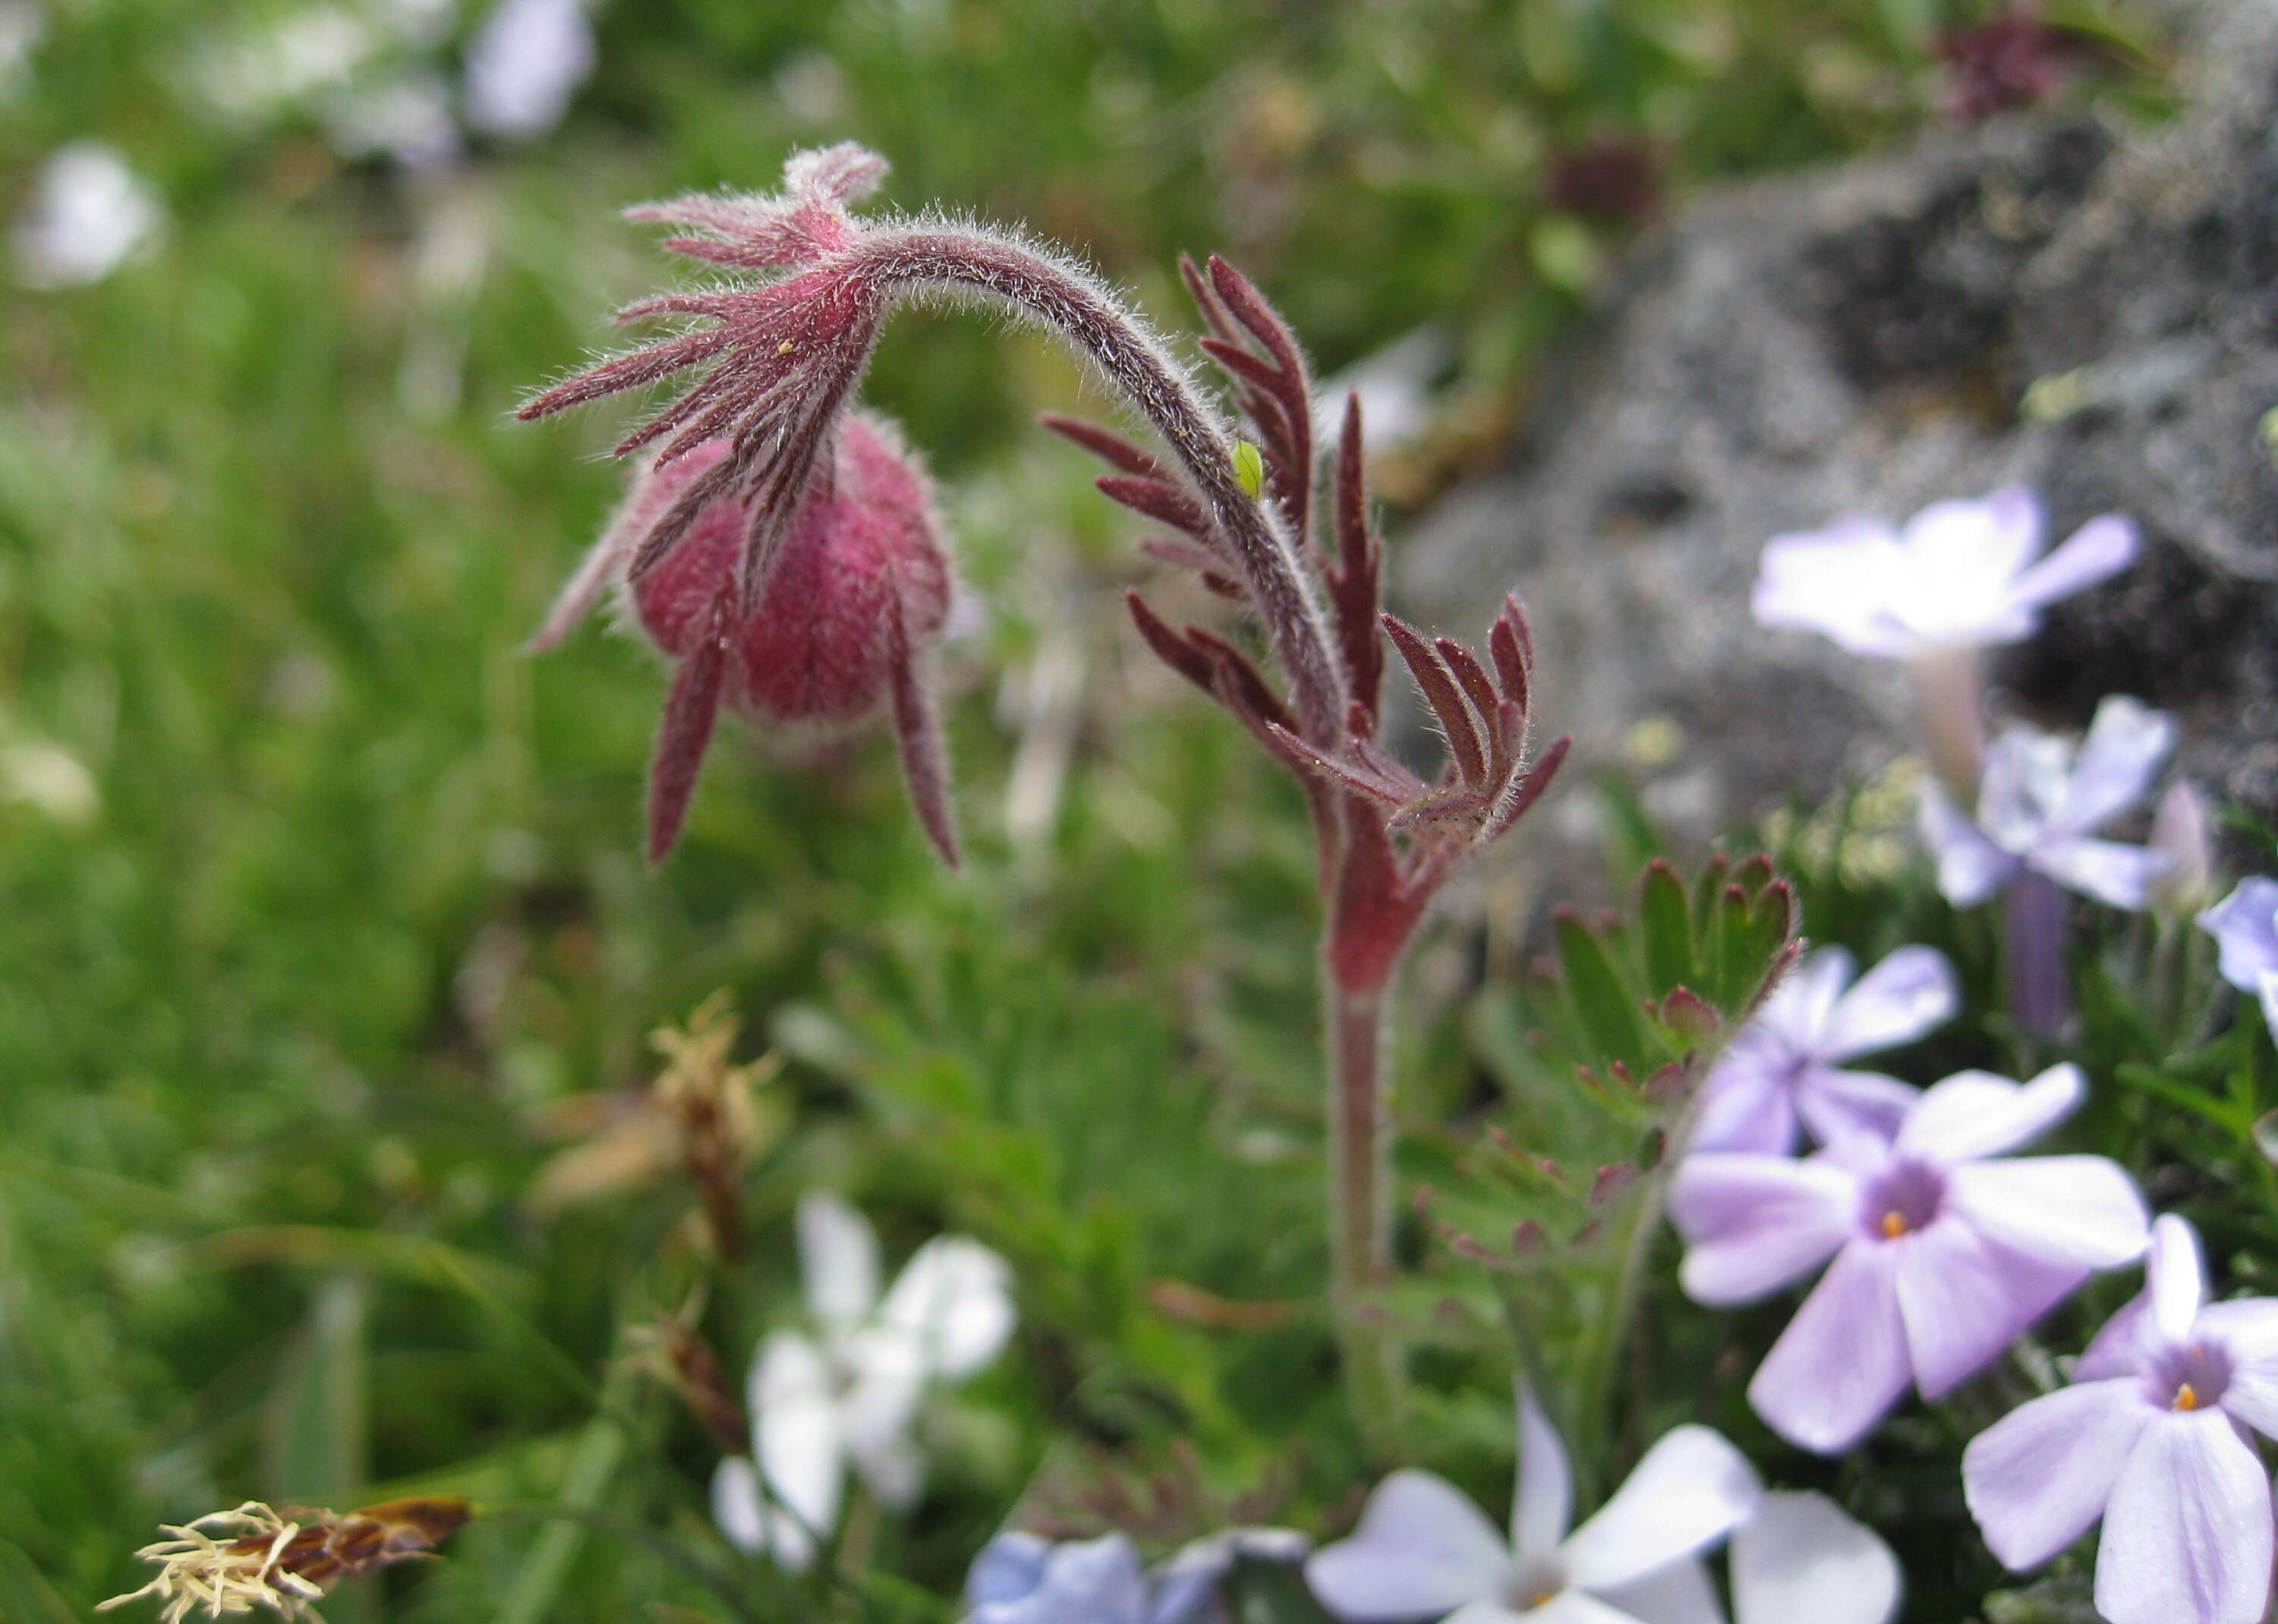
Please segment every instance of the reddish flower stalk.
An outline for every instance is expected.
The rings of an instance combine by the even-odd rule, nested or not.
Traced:
[[[1570,741],[1531,752],[1533,647],[1524,612],[1505,598],[1482,655],[1381,613],[1381,540],[1370,527],[1359,403],[1347,403],[1330,503],[1320,507],[1311,382],[1296,338],[1249,279],[1219,259],[1181,267],[1208,331],[1201,347],[1227,375],[1247,440],[1212,408],[1154,333],[1085,269],[1020,236],[942,218],[860,220],[846,206],[873,190],[885,166],[858,147],[795,156],[776,197],[690,197],[632,211],[692,228],[668,247],[766,279],[653,298],[627,308],[622,317],[685,316],[705,324],[588,369],[528,402],[522,415],[537,417],[701,366],[709,370],[617,446],[652,458],[631,500],[567,589],[538,643],[556,640],[613,582],[623,584],[642,625],[680,666],[662,730],[652,792],[652,850],[661,856],[677,830],[720,703],[783,715],[772,692],[846,695],[811,713],[851,716],[890,687],[913,797],[944,857],[953,855],[938,736],[913,653],[937,627],[946,569],[930,525],[890,515],[891,480],[862,473],[877,426],[848,410],[885,320],[913,299],[996,304],[1075,347],[1159,441],[1158,453],[1102,427],[1054,416],[1044,423],[1111,465],[1101,492],[1176,534],[1142,545],[1257,614],[1288,685],[1286,698],[1234,644],[1208,629],[1169,626],[1135,593],[1128,600],[1137,630],[1156,655],[1229,710],[1303,785],[1315,828],[1327,915],[1323,963],[1332,1048],[1333,1221],[1338,1294],[1348,1309],[1389,1277],[1382,1001],[1435,894],[1465,858],[1510,828],[1549,784]],[[1433,711],[1453,759],[1436,777],[1419,776],[1378,742],[1387,637]],[[1352,1382],[1374,1443],[1387,1448],[1396,1386],[1389,1344],[1348,1315]],[[789,633],[826,615],[845,629],[802,642]]]

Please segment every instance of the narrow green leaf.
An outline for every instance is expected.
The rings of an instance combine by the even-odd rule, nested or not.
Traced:
[[[563,1520],[549,1523],[539,1535],[502,1600],[496,1616],[499,1624],[542,1624],[554,1615],[555,1604],[588,1537],[589,1529],[580,1521]],[[629,1449],[630,1438],[623,1421],[610,1412],[623,1399],[630,1379],[621,1373],[631,1369],[621,1362],[605,1386],[602,1410],[586,1427],[572,1455],[561,1486],[557,1503],[567,1510],[588,1513],[599,1508]]]
[[[1740,1009],[1756,983],[1748,972],[1754,960],[1751,912],[1747,895],[1738,883],[1728,884],[1715,908],[1715,943],[1708,980],[1717,1008],[1729,1013]]]
[[[1720,905],[1731,880],[1731,865],[1728,858],[1721,852],[1712,854],[1693,882],[1691,915],[1694,934],[1696,964],[1701,967],[1701,978],[1712,993]]]
[[[1695,980],[1692,919],[1683,883],[1669,863],[1657,860],[1647,868],[1641,888],[1640,912],[1649,995],[1658,999]]]
[[[312,1505],[333,1505],[347,1491],[359,1489],[368,1481],[366,1335],[371,1290],[367,1277],[345,1275],[326,1282],[317,1293],[271,1387],[264,1423],[264,1482],[287,1500]]]
[[[1634,1066],[1643,1064],[1647,1055],[1646,1035],[1638,1006],[1601,941],[1571,913],[1562,913],[1556,922],[1556,934],[1568,994],[1579,1021],[1599,1061],[1624,1060]]]

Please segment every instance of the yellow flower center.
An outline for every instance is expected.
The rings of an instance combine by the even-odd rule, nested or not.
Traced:
[[[1895,1239],[1906,1234],[1909,1227],[1904,1215],[1896,1209],[1889,1209],[1884,1214],[1881,1222],[1882,1231],[1886,1239]]]
[[[2175,1393],[2172,1406],[2174,1410],[2179,1412],[2194,1412],[2199,1406],[2199,1398],[2192,1384],[2187,1382],[2181,1384]]]

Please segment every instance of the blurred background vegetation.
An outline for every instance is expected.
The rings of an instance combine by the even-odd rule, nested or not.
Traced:
[[[380,114],[453,116],[489,11],[473,0],[10,0],[0,113],[0,206],[20,215],[50,152],[90,138],[115,147],[164,210],[150,248],[91,286],[10,289],[0,362],[0,1618],[50,1624],[137,1582],[128,1554],[156,1523],[254,1497],[342,1506],[412,1489],[585,1504],[608,1525],[478,1524],[446,1566],[328,1606],[333,1618],[623,1620],[654,1601],[716,1610],[681,1564],[616,1525],[668,1529],[701,1551],[707,1448],[662,1391],[621,1376],[625,1324],[683,1301],[685,1196],[637,1191],[541,1214],[526,1199],[578,1101],[646,1080],[648,1034],[723,987],[784,1066],[768,1092],[792,1121],[750,1184],[755,1257],[707,1322],[733,1366],[795,1291],[784,1221],[801,1188],[835,1183],[879,1216],[891,1251],[953,1226],[1014,1259],[1028,1319],[1020,1350],[941,1421],[933,1497],[875,1552],[878,1566],[944,1590],[1035,1474],[1082,1478],[1089,1448],[1202,1445],[1220,1492],[1253,1491],[1298,1460],[1301,1496],[1334,1502],[1357,1459],[1328,1372],[1334,1345],[1320,1316],[1311,853],[1297,799],[1259,756],[1136,651],[1110,586],[1145,572],[1081,456],[1025,427],[1034,411],[1078,401],[1080,378],[1045,345],[967,318],[911,319],[890,334],[870,389],[943,476],[970,600],[947,655],[971,872],[935,869],[880,742],[717,751],[681,853],[654,874],[638,858],[641,780],[663,681],[638,644],[591,633],[536,664],[516,647],[618,491],[607,415],[531,430],[508,421],[518,396],[608,339],[604,313],[660,277],[660,255],[615,210],[682,188],[770,184],[790,147],[854,138],[893,158],[888,201],[1019,220],[1085,251],[1175,330],[1178,253],[1221,251],[1269,290],[1333,374],[1397,346],[1427,424],[1381,470],[1395,514],[1494,450],[1540,360],[1638,222],[1703,181],[1854,151],[1941,116],[1940,37],[1991,13],[1965,0],[1417,0],[1363,4],[1066,0],[616,0],[591,8],[593,58],[559,123],[501,135]],[[1404,1108],[1430,1123],[1490,1087],[1454,1013],[1466,949],[1403,1033]],[[1461,1462],[1508,1451],[1508,1407],[1492,1389],[1433,1416],[1435,1450]],[[2065,17],[2135,66],[2105,88],[2158,113],[2156,57],[2085,11]],[[1268,1307],[1229,1336],[1215,1300]]]

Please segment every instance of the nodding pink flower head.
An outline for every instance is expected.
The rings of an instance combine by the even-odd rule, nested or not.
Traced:
[[[708,263],[774,278],[661,295],[626,307],[619,320],[685,316],[703,324],[592,366],[524,404],[519,415],[533,419],[702,366],[710,370],[615,446],[616,455],[649,454],[624,507],[562,594],[532,647],[551,647],[612,584],[624,584],[636,621],[678,667],[652,772],[649,849],[660,859],[676,842],[720,705],[779,721],[851,721],[890,695],[909,789],[927,832],[946,861],[957,861],[939,728],[918,664],[945,615],[950,573],[926,476],[883,421],[848,410],[891,301],[878,275],[852,258],[862,232],[847,207],[874,191],[887,166],[877,156],[847,143],[792,156],[776,195],[689,196],[628,211],[633,219],[677,223],[689,229],[666,246]]]
[[[839,726],[856,722],[890,703],[910,792],[927,832],[945,860],[955,865],[957,850],[940,730],[922,665],[947,614],[952,578],[929,478],[888,423],[858,411],[839,425],[829,462],[799,500],[757,605],[744,610],[736,586],[750,498],[731,492],[703,505],[674,549],[637,581],[624,576],[624,538],[650,524],[732,454],[725,442],[708,442],[674,461],[644,467],[622,512],[566,588],[535,643],[547,647],[567,632],[609,586],[621,588],[632,622],[678,667],[652,772],[650,855],[661,858],[677,840],[720,706],[764,721]]]

